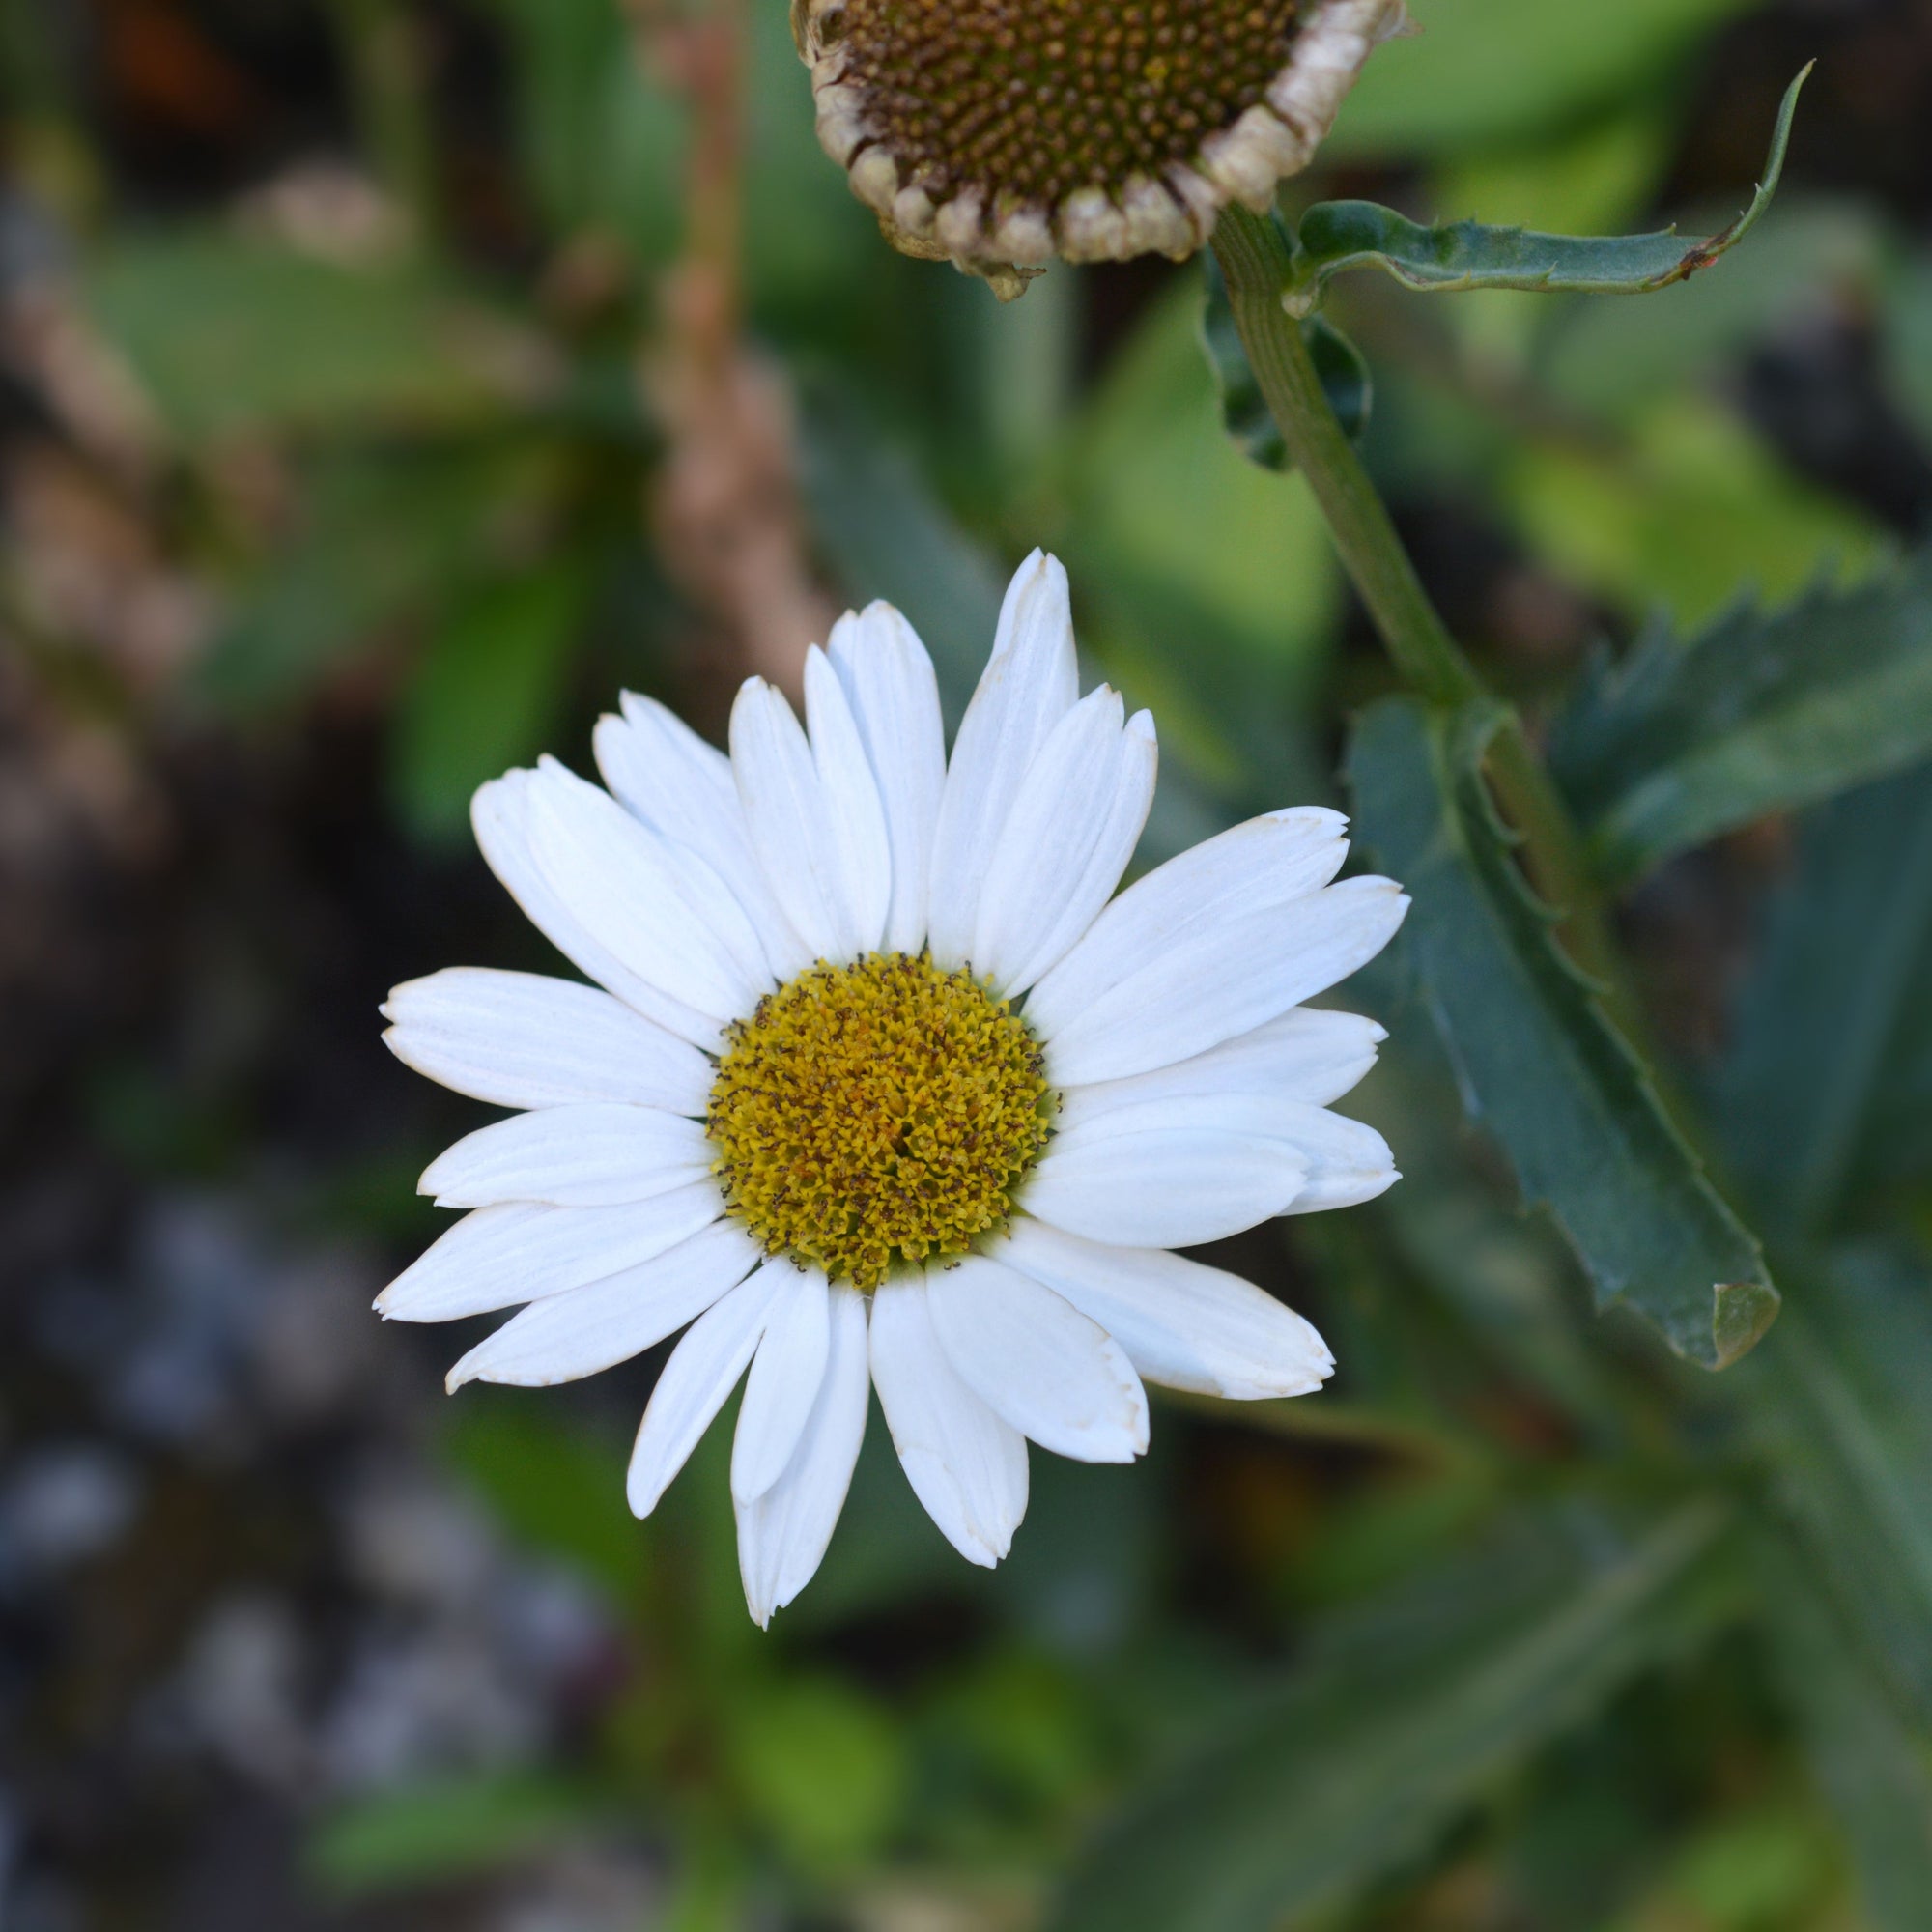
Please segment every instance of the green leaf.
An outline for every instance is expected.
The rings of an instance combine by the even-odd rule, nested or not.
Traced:
[[[1609,1920],[1617,1932],[1648,1932],[1648,1928],[1695,1927],[1698,1932],[1768,1932],[1776,1928],[1815,1927],[1833,1922],[1823,1915],[1841,1892],[1838,1851],[1827,1822],[1789,1794],[1776,1793],[1691,1826],[1690,1838],[1667,1855],[1663,1883],[1648,1890],[1632,1914]]]
[[[1910,419],[1922,445],[1932,449],[1932,257],[1920,254],[1893,264],[1881,288],[1884,326],[1882,344],[1889,388]]]
[[[573,1570],[621,1606],[636,1598],[643,1575],[646,1541],[655,1526],[641,1525],[630,1515],[624,1499],[624,1452],[619,1443],[591,1435],[509,1398],[483,1391],[480,1402],[467,1402],[447,1424],[446,1448],[450,1461],[488,1502],[497,1521],[510,1536]]]
[[[587,558],[570,556],[539,564],[518,579],[480,586],[449,611],[431,642],[397,718],[393,779],[403,815],[419,838],[438,842],[462,834],[475,787],[512,765],[531,759],[550,740],[567,691],[573,643],[581,626],[594,573]]]
[[[1242,453],[1263,469],[1284,473],[1292,467],[1282,435],[1263,396],[1242,345],[1218,262],[1211,252],[1203,256],[1208,296],[1202,321],[1203,343],[1220,393],[1224,427]],[[1321,317],[1312,316],[1302,320],[1301,329],[1331,407],[1351,440],[1358,440],[1366,430],[1372,410],[1373,386],[1367,363],[1351,343]]]
[[[311,477],[298,526],[241,593],[196,671],[199,688],[213,702],[242,711],[294,697],[372,641],[387,626],[421,614],[466,587],[479,569],[501,552],[497,533],[529,514],[554,485],[554,468],[543,448],[466,444],[418,450],[391,449],[332,455]]]
[[[953,522],[905,453],[881,439],[850,397],[822,384],[805,395],[800,465],[813,535],[842,588],[858,602],[880,597],[898,606],[913,623],[933,656],[949,728],[956,727],[990,651],[1004,593],[1004,580],[995,559]]]
[[[1808,67],[1791,83],[1780,107],[1763,180],[1747,211],[1716,236],[1688,240],[1672,232],[1622,238],[1573,238],[1464,221],[1429,228],[1370,201],[1317,204],[1299,218],[1292,282],[1283,298],[1292,315],[1309,315],[1319,306],[1333,276],[1351,270],[1376,268],[1417,292],[1451,292],[1477,289],[1630,294],[1655,293],[1707,269],[1745,239],[1769,208],[1781,177],[1799,95],[1812,69]]]
[[[1231,445],[1202,369],[1199,298],[1183,285],[1151,310],[1113,360],[1073,428],[1062,466],[1065,523],[1043,534],[1070,566],[1083,642],[1099,651],[1113,680],[1154,710],[1162,729],[1163,780],[1151,838],[1168,844],[1191,842],[1287,797],[1319,795],[1329,780],[1328,759],[1305,748],[1298,722],[1332,652],[1341,592],[1332,545],[1305,481],[1262,473]],[[1222,810],[1221,823],[1179,821],[1184,767]]]
[[[1553,768],[1585,826],[1598,864],[1611,880],[1632,880],[1673,855],[1771,811],[1803,806],[1901,768],[1932,753],[1932,548],[1903,566],[1850,589],[1820,587],[1777,614],[1741,607],[1686,643],[1655,630],[1616,667],[1599,666],[1559,723],[1550,747]]]
[[[1864,1640],[1870,1662],[1925,1723],[1932,1724],[1932,1278],[1920,1258],[1888,1245],[1836,1250],[1801,1276],[1776,1339],[1740,1387],[1774,1457],[1777,1493],[1809,1553],[1808,1567]]]
[[[1900,996],[1898,1025],[1880,1058],[1847,1192],[1894,1187],[1922,1198],[1932,1169],[1932,945],[1927,945]]]
[[[305,1848],[308,1868],[323,1888],[339,1897],[453,1880],[497,1869],[582,1832],[596,1803],[584,1790],[549,1776],[515,1772],[453,1776],[399,1789],[383,1790],[335,1811],[321,1822]]]
[[[1605,1017],[1594,990],[1554,943],[1548,912],[1532,898],[1482,778],[1481,763],[1504,715],[1487,701],[1436,715],[1405,698],[1381,702],[1358,723],[1348,765],[1362,838],[1384,869],[1403,882],[1415,900],[1404,935],[1423,994],[1456,1067],[1467,1114],[1488,1125],[1513,1163],[1525,1201],[1548,1205],[1590,1275],[1600,1308],[1621,1300],[1652,1321],[1674,1350],[1708,1368],[1723,1368],[1752,1348],[1776,1316],[1778,1300],[1756,1241],[1717,1194],[1690,1148],[1662,1111],[1648,1071]]]
[[[1532,146],[1497,151],[1444,154],[1430,171],[1425,204],[1483,221],[1506,222],[1562,234],[1591,234],[1626,228],[1655,203],[1682,137],[1671,100],[1662,96],[1624,99],[1584,123]],[[1518,303],[1518,312],[1538,313]]]
[[[1122,571],[1159,591],[1167,604],[1192,604],[1236,645],[1245,670],[1280,674],[1310,664],[1330,634],[1340,594],[1325,528],[1304,483],[1259,474],[1229,448],[1201,369],[1198,298],[1184,286],[1151,312],[1116,357],[1085,412],[1067,457],[1068,549],[1094,558],[1085,576],[1105,579]]]
[[[1244,710],[1239,749],[1266,736],[1275,765],[1295,757],[1295,748],[1253,703],[1258,668],[1271,672],[1278,690],[1326,640],[1337,587],[1331,552],[1304,485],[1260,476],[1226,446],[1205,389],[1186,305],[1179,301],[1150,320],[1128,364],[1104,385],[1069,464],[1074,526],[1053,540],[1097,605],[1078,607],[1084,635],[1108,630],[1122,661],[1108,664],[1118,682],[1144,672],[1172,723],[1158,681],[1177,662],[1167,643],[1178,631],[1193,641],[1182,696],[1219,697]],[[990,653],[1006,582],[1000,563],[942,504],[904,450],[886,440],[849,394],[825,383],[806,391],[800,463],[813,536],[835,581],[855,603],[882,597],[902,609],[932,652],[949,728],[956,727]],[[1142,851],[1161,857],[1225,828],[1234,816],[1221,802],[1242,784],[1172,756],[1179,732],[1164,731],[1163,781]]]
[[[1900,1038],[1923,1002],[1926,968],[1932,957],[1932,768],[1919,768],[1833,803],[1804,825],[1798,865],[1774,900],[1768,929],[1737,1003],[1729,1051],[1716,1083],[1716,1115],[1733,1171],[1768,1226],[1792,1238],[1813,1239],[1838,1217],[1861,1148],[1880,1138],[1872,1121]]]
[[[1883,224],[1856,204],[1785,198],[1758,226],[1748,248],[1729,259],[1721,274],[1696,277],[1662,301],[1635,304],[1606,297],[1535,308],[1548,323],[1535,358],[1536,380],[1565,406],[1616,421],[1638,415],[1663,396],[1728,371],[1756,345],[1877,293],[1889,250]]]
[[[675,250],[684,222],[680,198],[665,187],[683,173],[689,107],[670,89],[657,82],[638,55],[624,14],[608,0],[493,0],[515,44],[507,74],[517,91],[518,132],[524,175],[556,228],[620,236],[639,261],[666,262]]]
[[[1818,1783],[1836,1813],[1851,1853],[1871,1932],[1920,1932],[1932,1888],[1932,1761],[1926,1739],[1909,1727],[1881,1681],[1866,1666],[1833,1606],[1817,1589],[1807,1557],[1782,1540],[1765,1536],[1759,1554],[1765,1581],[1761,1594],[1773,1641],[1773,1659],[1787,1700],[1796,1712]]]
[[[905,1752],[900,1735],[883,1710],[855,1687],[830,1675],[796,1676],[760,1684],[743,1693],[729,1715],[724,1738],[733,1775],[750,1809],[795,1861],[813,1871],[841,1870],[876,1856],[903,1808],[907,1785]]]
[[[85,289],[90,309],[171,430],[191,441],[253,433],[341,429],[349,420],[442,424],[484,416],[543,394],[553,376],[542,345],[456,284],[409,262],[349,268],[272,243],[213,231],[185,231],[118,243],[91,265]]]
[[[1637,1674],[1706,1637],[1729,1607],[1718,1510],[1696,1505],[1627,1542],[1600,1520],[1548,1516],[1519,1525],[1377,1605],[1349,1611],[1282,1687],[1250,1699],[1245,1717],[1130,1802],[1085,1857],[1050,1923],[1054,1932],[1264,1932],[1291,1915],[1338,1902],[1421,1849],[1499,1776],[1590,1715]]]
[[[812,88],[801,82],[798,52],[784,6],[759,5],[747,9],[740,78],[744,102],[738,164],[744,171],[742,262],[752,309],[772,327],[782,317],[792,329],[840,329],[876,307],[889,263],[882,262],[876,219],[847,187],[840,169],[827,165],[815,130]],[[640,192],[666,193],[661,182],[640,184]]]
[[[1665,613],[1680,627],[1705,624],[1735,604],[1742,582],[1771,601],[1796,596],[1827,577],[1836,583],[1881,563],[1890,552],[1867,516],[1791,470],[1773,447],[1720,402],[1682,392],[1656,396],[1625,424],[1622,439],[1521,440],[1503,453],[1503,503],[1528,545],[1559,573],[1640,619]]]
[[[1430,0],[1417,11],[1425,32],[1379,48],[1348,100],[1324,152],[1334,156],[1456,155],[1543,138],[1653,85],[1668,85],[1662,77],[1723,22],[1751,10],[1760,0],[1627,0],[1613,8],[1551,4],[1551,0]]]

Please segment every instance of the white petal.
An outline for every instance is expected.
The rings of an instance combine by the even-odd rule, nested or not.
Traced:
[[[791,1271],[789,1264],[767,1262],[700,1315],[675,1348],[658,1379],[642,1418],[627,1473],[627,1500],[638,1518],[648,1517],[749,1366],[763,1332],[773,1297]]]
[[[1368,1018],[1334,1010],[1295,1007],[1269,1023],[1189,1059],[1124,1079],[1068,1088],[1063,1094],[1060,1122],[1071,1125],[1092,1111],[1112,1104],[1157,1100],[1183,1095],[1234,1092],[1271,1094],[1323,1107],[1347,1093],[1373,1067],[1386,1030]]]
[[[871,1374],[894,1444],[912,1488],[941,1532],[970,1561],[989,1568],[1007,1554],[1028,1499],[1028,1463],[1024,1436],[983,1402],[960,1378],[933,1331],[924,1279],[913,1277],[888,1283],[874,1293],[870,1336]]]
[[[455,1144],[424,1172],[417,1191],[435,1196],[439,1206],[471,1208],[505,1202],[541,1202],[567,1207],[595,1207],[640,1201],[699,1180],[711,1171],[717,1153],[700,1122],[655,1109],[604,1103],[543,1109],[486,1126]]]
[[[1020,785],[982,881],[971,958],[976,972],[988,978],[1003,996],[1019,995],[1067,952],[1107,902],[1133,854],[1152,801],[1157,758],[1151,718],[1143,711],[1122,730],[1122,700],[1104,685],[1060,719]]]
[[[959,729],[935,828],[928,916],[928,941],[935,963],[950,970],[964,964],[971,952],[985,867],[1021,782],[1051,729],[1078,698],[1077,671],[1066,577],[1058,560],[1035,551],[1018,569],[1006,594],[993,652]]]
[[[717,1069],[704,1055],[600,989],[546,976],[475,968],[452,968],[395,987],[382,1012],[393,1023],[383,1037],[400,1061],[459,1093],[504,1107],[537,1108],[601,1101],[629,1102],[695,1116],[704,1112]]]
[[[742,907],[696,855],[670,845],[623,810],[611,797],[547,757],[528,781],[533,850],[550,882],[586,931],[647,980],[708,1017],[724,1021],[747,1013],[772,983],[761,944]]]
[[[1041,980],[1029,998],[1028,1018],[1041,1037],[1049,1037],[1113,987],[1194,935],[1223,928],[1230,921],[1306,895],[1329,884],[1347,856],[1346,818],[1323,808],[1286,810],[1246,822],[1177,856],[1131,886],[1100,913],[1084,938]]]
[[[858,932],[846,910],[843,857],[832,830],[829,808],[811,748],[781,694],[755,677],[742,686],[731,714],[730,738],[733,769],[753,849],[765,880],[811,957],[846,964],[858,955]]]
[[[1294,1200],[1279,1211],[1301,1212],[1360,1203],[1383,1193],[1399,1178],[1388,1144],[1372,1126],[1325,1109],[1270,1093],[1230,1089],[1187,1094],[1121,1097],[1138,1082],[1122,1081],[1107,1088],[1078,1089],[1061,1113],[1052,1148],[1086,1151],[1120,1135],[1182,1135],[1196,1131],[1286,1145],[1305,1172]]]
[[[887,824],[867,753],[844,688],[826,654],[814,644],[808,652],[804,682],[809,733],[825,806],[831,841],[838,856],[842,911],[854,956],[878,951],[892,899],[893,881]]]
[[[792,1602],[818,1569],[846,1495],[864,1434],[868,1384],[866,1298],[842,1286],[831,1293],[831,1341],[823,1381],[793,1458],[779,1480],[757,1499],[737,1509],[740,1568],[751,1614],[760,1626],[767,1626],[773,1613]]]
[[[929,1313],[938,1340],[960,1378],[1014,1429],[1051,1451],[1083,1461],[1125,1463],[1145,1451],[1149,1439],[1145,1390],[1125,1354],[1104,1331],[1041,1284],[983,1256],[969,1256],[954,1264],[926,1269]]]
[[[876,601],[861,613],[842,616],[832,631],[827,652],[845,689],[867,751],[886,818],[892,868],[892,898],[883,940],[883,950],[916,955],[925,940],[931,845],[945,781],[944,733],[937,681],[928,654],[909,623],[892,606]]]
[[[451,1391],[474,1378],[522,1386],[547,1386],[597,1373],[639,1353],[696,1318],[746,1276],[760,1259],[756,1245],[736,1221],[719,1221],[655,1258],[610,1277],[529,1304],[456,1363],[445,1381]]]
[[[1047,1034],[1028,1003],[1028,1016],[1045,1036],[1048,1079],[1059,1088],[1127,1077],[1186,1059],[1257,1028],[1358,969],[1381,950],[1402,922],[1409,900],[1392,881],[1372,877],[1354,879],[1260,912],[1213,923],[1171,943],[1151,961]]]
[[[698,855],[724,883],[758,931],[773,977],[782,981],[811,963],[812,958],[779,908],[754,856],[729,760],[662,703],[626,692],[621,698],[622,717],[606,715],[596,726],[593,742],[599,769],[611,792],[627,810],[668,840]]]
[[[763,1494],[782,1473],[795,1451],[824,1377],[831,1336],[829,1287],[821,1271],[795,1269],[776,1293],[763,1338],[750,1375],[735,1435],[731,1473],[732,1493],[740,1505]]]
[[[439,1321],[481,1314],[556,1293],[611,1276],[665,1252],[709,1224],[724,1211],[717,1183],[708,1179],[644,1203],[584,1209],[519,1203],[479,1208],[462,1218],[378,1296],[374,1308],[388,1320]]]
[[[652,983],[591,933],[552,883],[536,855],[528,772],[517,771],[480,786],[472,801],[470,819],[485,861],[529,919],[569,960],[630,1008],[683,1039],[699,1047],[716,1048],[722,1031],[717,1023]]]
[[[1115,1338],[1143,1378],[1164,1385],[1241,1400],[1302,1395],[1320,1386],[1333,1371],[1333,1357],[1311,1323],[1250,1283],[1230,1273],[1157,1249],[1110,1247],[1073,1236],[1022,1214],[1012,1224],[1009,1237],[993,1252],[997,1259],[1049,1287]]]
[[[1381,1168],[1338,1164],[1311,1174],[1285,1213],[1297,1215],[1359,1206],[1381,1196],[1402,1177],[1392,1164]]]
[[[1024,1210],[1069,1233],[1122,1245],[1163,1247],[1190,1246],[1227,1237],[1285,1211],[1306,1181],[1306,1162],[1287,1145],[1250,1135],[1157,1122],[1136,1132],[1098,1134],[1089,1131],[1056,1134],[1021,1192]]]

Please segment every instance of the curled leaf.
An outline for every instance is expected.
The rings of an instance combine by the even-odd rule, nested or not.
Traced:
[[[1291,315],[1313,315],[1333,277],[1350,270],[1378,268],[1409,289],[1432,293],[1498,289],[1547,293],[1645,294],[1662,289],[1702,271],[1742,242],[1766,213],[1779,185],[1799,97],[1811,69],[1808,65],[1794,80],[1783,99],[1762,182],[1749,205],[1737,220],[1714,237],[1685,238],[1674,231],[1620,238],[1567,237],[1467,221],[1426,227],[1374,202],[1347,201],[1319,204],[1301,217],[1291,278],[1282,298]]]

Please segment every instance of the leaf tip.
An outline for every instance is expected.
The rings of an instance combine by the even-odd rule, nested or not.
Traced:
[[[1747,1281],[1715,1284],[1712,1327],[1713,1358],[1710,1365],[1719,1372],[1732,1366],[1759,1343],[1776,1319],[1782,1301],[1777,1290],[1768,1282]]]

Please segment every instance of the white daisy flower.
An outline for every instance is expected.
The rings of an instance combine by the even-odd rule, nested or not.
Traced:
[[[1398,1178],[1382,1137],[1327,1108],[1371,1067],[1383,1032],[1368,1019],[1302,1005],[1377,954],[1408,903],[1388,879],[1337,878],[1346,821],[1328,810],[1285,810],[1234,828],[1113,894],[1137,843],[1155,786],[1154,728],[1105,686],[1080,698],[1065,571],[1036,551],[1009,587],[991,659],[947,762],[934,669],[911,626],[884,603],[843,618],[807,663],[805,726],[775,689],[753,678],[735,700],[727,759],[658,703],[629,696],[594,733],[603,790],[550,760],[484,785],[472,812],[485,859],[536,924],[596,984],[457,967],[398,987],[384,1009],[389,1047],[418,1072],[516,1114],[462,1139],[423,1175],[422,1191],[469,1212],[377,1299],[385,1318],[434,1322],[524,1306],[454,1366],[447,1380],[550,1385],[611,1367],[688,1326],[648,1401],[628,1473],[630,1506],[646,1516],[743,1378],[730,1477],[748,1605],[761,1626],[815,1574],[843,1503],[874,1386],[907,1478],[943,1534],[973,1563],[1003,1557],[1027,1506],[1027,1442],[1086,1462],[1130,1462],[1149,1446],[1145,1380],[1241,1400],[1312,1392],[1333,1359],[1313,1326],[1245,1280],[1173,1253],[1275,1217],[1367,1201]]]

